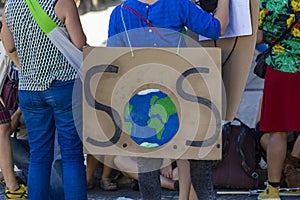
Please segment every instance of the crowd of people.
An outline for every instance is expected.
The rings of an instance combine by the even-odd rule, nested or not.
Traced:
[[[209,200],[216,199],[212,176],[212,162],[208,160],[179,160],[173,161],[169,159],[117,156],[105,156],[87,155],[86,163],[81,139],[82,131],[82,112],[80,95],[74,95],[74,84],[81,84],[76,71],[63,54],[51,41],[36,22],[29,7],[33,5],[41,8],[59,27],[66,28],[71,42],[81,51],[86,44],[86,37],[81,25],[78,10],[80,0],[30,0],[24,1],[6,0],[2,18],[1,39],[11,66],[18,69],[18,88],[19,108],[10,111],[4,103],[0,102],[0,167],[4,178],[6,199],[62,199],[83,200],[87,199],[87,190],[96,187],[94,174],[100,160],[103,160],[100,186],[104,190],[115,191],[119,187],[111,178],[112,166],[136,182],[143,200],[161,200],[161,187],[173,190],[179,190],[179,199],[185,200],[194,198]],[[295,0],[283,1],[260,0],[260,8],[259,29],[257,35],[257,43],[265,43],[274,47],[266,58],[267,68],[261,107],[258,119],[257,131],[261,149],[265,151],[265,158],[268,168],[267,188],[257,199],[280,200],[279,188],[282,184],[282,173],[288,187],[300,187],[300,180],[295,168],[299,165],[300,153],[300,138],[297,134],[300,130],[300,119],[297,115],[300,111],[298,104],[300,98],[298,85],[300,81],[299,68],[300,59],[299,54],[300,41],[298,15],[300,4]],[[200,0],[197,5],[189,0],[125,0],[115,7],[110,17],[107,47],[185,47],[185,43],[181,36],[182,31],[188,29],[197,34],[217,40],[225,33],[229,20],[229,0],[213,1]],[[24,179],[19,182],[14,173],[14,164],[22,170]],[[101,1],[82,1],[80,6],[86,6],[86,3],[101,3]],[[205,5],[215,7],[209,12],[204,10]],[[139,32],[131,34],[127,31],[139,28]],[[289,136],[293,137],[292,145],[289,145]],[[160,27],[169,30],[160,32]],[[275,43],[279,37],[281,42]],[[292,26],[291,31],[286,32]]]

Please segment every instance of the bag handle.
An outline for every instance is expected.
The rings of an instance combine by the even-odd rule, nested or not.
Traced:
[[[254,179],[258,179],[259,178],[259,174],[260,173],[256,172],[255,168],[251,168],[249,164],[246,161],[244,151],[242,150],[242,146],[241,146],[243,138],[246,134],[248,130],[249,131],[251,132],[251,129],[244,123],[239,119],[238,118],[234,118],[234,120],[239,121],[241,125],[240,125],[242,128],[240,133],[237,139],[238,143],[237,150],[239,153],[241,161],[241,165],[246,173],[247,174]]]

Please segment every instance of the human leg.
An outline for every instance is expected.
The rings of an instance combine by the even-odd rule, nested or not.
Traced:
[[[278,132],[274,133],[270,133],[269,138],[267,149],[267,156],[268,182],[267,187],[265,191],[258,196],[258,200],[269,199],[280,200],[279,192],[278,189],[279,189],[281,176],[284,162],[286,155],[287,141],[286,143],[287,133],[285,132]]]
[[[286,136],[287,136],[286,132],[278,132],[276,133],[270,133],[269,138],[269,140],[267,148],[267,154],[268,174],[268,180],[269,182],[280,183],[281,175],[282,170],[284,161],[286,156],[286,147],[287,149]]]
[[[30,148],[30,161],[28,177],[28,187],[29,199],[47,199],[49,195],[49,187],[50,181],[51,165],[53,158],[54,147],[55,131],[55,127],[52,109],[42,98],[43,92],[19,91],[20,106],[22,110],[24,117],[28,134],[28,140]]]
[[[177,160],[178,171],[179,179],[179,199],[182,200],[188,200],[189,198],[190,189],[191,183],[190,169],[190,165],[188,161],[189,160]]]
[[[63,177],[62,162],[60,148],[58,142],[57,133],[55,137],[54,148],[54,158],[52,163],[51,172],[49,197],[49,200],[64,200],[65,198],[64,194]]]
[[[22,175],[23,173],[25,183],[27,183],[28,177],[28,171],[30,155],[29,154],[29,145],[27,140],[23,140],[12,137],[10,139],[12,147],[13,157],[14,164],[21,170],[22,170]]]
[[[74,81],[63,82],[59,81],[52,82],[51,88],[47,91],[45,95],[50,99],[46,101],[51,105],[54,113],[55,125],[57,129],[58,138],[58,142],[60,146],[61,150],[62,161],[63,167],[63,174],[64,186],[65,198],[74,200],[78,199],[82,200],[87,199],[86,186],[86,169],[84,164],[83,147],[79,134],[76,128],[73,116],[73,109],[79,109],[80,105],[76,100],[72,98],[73,91]]]
[[[161,198],[161,193],[160,172],[160,168],[162,163],[162,159],[156,158],[148,158],[139,157],[137,158],[138,174],[138,179],[141,197],[145,200],[160,200]]]
[[[299,135],[296,140],[293,146],[292,153],[291,151],[291,156],[294,157],[293,163],[295,163],[295,164],[300,161],[300,135]]]
[[[201,160],[189,160],[190,165],[190,169],[191,181],[194,189],[197,195],[197,198],[200,199],[212,200],[217,198],[216,197],[215,192],[213,187],[212,172],[212,163],[211,161]]]
[[[126,176],[132,178],[136,180],[138,179],[137,164],[136,159],[135,161],[132,157],[126,156],[115,156],[114,161],[115,166]]]
[[[6,185],[7,189],[12,190],[17,190],[19,186],[15,177],[15,176],[13,168],[13,163],[10,139],[9,140],[11,131],[9,123],[4,123],[0,124],[0,166]]]
[[[5,194],[7,198],[27,198],[27,188],[23,185],[19,185],[16,179],[14,172],[14,167],[12,155],[12,149],[10,140],[10,136],[13,130],[12,125],[12,121],[17,121],[16,117],[20,117],[20,112],[16,113],[12,119],[8,110],[6,110],[2,104],[1,102],[0,104],[0,168],[2,172],[6,186]]]
[[[102,189],[111,191],[116,190],[117,190],[117,184],[111,181],[110,176],[112,169],[113,168],[109,167],[113,165],[114,156],[106,155],[104,155],[103,171],[102,173],[101,180],[101,184],[100,184]]]
[[[285,181],[288,187],[293,188],[300,187],[300,178],[298,173],[295,167],[299,162],[300,160],[300,137],[298,136],[294,144],[290,155],[288,152],[284,165],[283,170],[285,178]],[[295,132],[293,133],[289,133],[292,134],[296,134]]]
[[[86,174],[87,184],[87,186],[86,186],[88,190],[92,189],[94,188],[96,184],[94,176],[94,173],[98,164],[99,164],[99,162],[93,155],[89,154],[87,156]]]
[[[138,175],[137,170],[138,172],[137,165],[137,161],[130,157],[126,156],[115,156],[114,161],[114,163],[119,170],[126,176],[136,180],[138,180]],[[172,190],[176,190],[177,188],[175,181],[176,180],[178,180],[178,170],[176,167],[173,171],[173,180],[165,177],[161,175],[160,176],[161,187]]]

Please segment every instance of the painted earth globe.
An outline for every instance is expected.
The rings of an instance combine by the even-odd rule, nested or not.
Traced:
[[[139,145],[146,148],[152,148],[156,147],[161,146],[169,142],[174,136],[177,132],[179,127],[179,120],[177,110],[175,105],[169,96],[157,89],[151,89],[147,90],[144,90],[134,95],[125,106],[124,115],[125,127],[126,131],[135,142]]]

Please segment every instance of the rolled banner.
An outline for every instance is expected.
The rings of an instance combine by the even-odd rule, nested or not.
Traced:
[[[58,27],[58,26],[52,19],[43,9],[37,0],[26,0],[27,5],[36,22],[43,32],[66,58],[71,65],[73,66],[81,80],[83,79],[82,70],[83,56],[83,52],[76,47],[71,41],[68,34],[67,30],[63,27]]]

